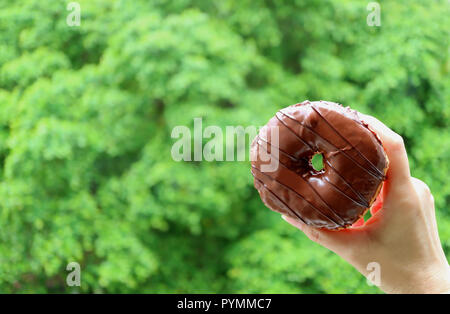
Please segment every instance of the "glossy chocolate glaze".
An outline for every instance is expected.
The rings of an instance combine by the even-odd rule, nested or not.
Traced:
[[[337,229],[348,227],[361,217],[372,204],[379,192],[388,166],[388,161],[380,140],[360,119],[357,112],[336,103],[323,101],[315,102],[305,101],[305,102],[282,109],[262,128],[252,144],[252,173],[255,179],[254,184],[266,206],[275,211],[300,220],[309,225],[320,228]],[[268,163],[262,154],[270,156],[279,162],[277,170],[263,173],[261,166]],[[322,153],[324,166],[320,172],[312,168],[311,159],[315,153]],[[271,128],[278,128],[279,134],[278,147],[271,142]],[[278,148],[278,155],[273,151]]]

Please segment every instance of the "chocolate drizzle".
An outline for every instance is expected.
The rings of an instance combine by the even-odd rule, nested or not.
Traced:
[[[355,190],[353,186],[349,183],[348,182],[326,159],[325,162],[343,181],[360,199],[362,201],[362,205],[367,208],[368,206],[369,208],[369,204],[367,201],[359,192]],[[360,203],[355,200],[355,202]]]
[[[275,116],[281,123],[284,126],[298,139],[305,145],[309,147],[312,151],[316,150],[310,144],[306,142],[296,133],[290,127],[286,125],[286,123],[282,121],[283,120],[278,117],[278,113],[281,113],[285,115],[281,110],[277,112]],[[294,119],[295,121],[300,122],[298,121]]]
[[[293,192],[294,193],[303,200],[307,202],[313,208],[322,216],[326,218],[334,223],[339,225],[339,223],[321,211],[315,206],[300,194],[296,191],[294,190],[290,187],[282,183],[269,175],[266,174],[256,167],[252,165],[252,169],[256,170],[263,175],[274,181],[278,184]],[[271,191],[273,195],[277,195],[277,194]],[[255,177],[255,179],[256,179],[262,182],[262,181]],[[251,173],[255,176],[253,172]],[[278,196],[276,198],[280,199]],[[302,221],[304,221],[303,218]]]
[[[281,199],[277,196],[277,194],[272,191],[268,188],[266,184],[257,178],[255,176],[255,180],[259,183],[277,199],[295,216],[299,219],[304,223],[306,224],[307,222],[305,221],[292,209]]]
[[[313,133],[317,136],[322,138],[325,141],[337,149],[347,157],[351,160],[359,167],[370,174],[376,178],[381,178],[383,177],[376,174],[375,174],[371,171],[370,171],[366,168],[357,162],[354,158],[350,156],[343,150],[336,146],[324,137],[319,134],[313,130],[313,129],[297,120],[293,117],[287,114],[280,110],[279,112],[296,122]]]
[[[377,174],[382,178],[384,177],[383,173],[377,168],[373,164],[373,163],[364,156],[365,155],[361,153],[360,150],[355,147],[344,137],[330,124],[326,118],[322,116],[318,110],[316,109],[314,105],[311,106],[311,107],[326,123],[335,133],[336,134],[352,147],[358,154],[359,155],[368,162],[372,169],[374,169]]]
[[[287,212],[275,204],[282,204],[290,215],[309,225],[331,229],[345,228],[355,222],[370,206],[374,200],[384,179],[387,166],[387,159],[381,144],[375,134],[357,118],[356,112],[331,102],[305,102],[278,111],[256,138],[251,146],[256,155],[252,163],[252,173],[258,185],[261,198],[275,211]],[[264,173],[259,166],[265,163],[259,158],[261,147],[280,165],[276,171]],[[324,158],[324,170],[318,171],[311,168],[310,159],[317,152],[322,153]],[[268,136],[272,127],[279,127],[279,137],[278,146],[273,145]],[[277,158],[273,153],[274,149],[281,153]]]
[[[326,216],[331,220],[337,224],[341,225],[342,227],[345,222],[331,207],[321,196],[314,188],[311,184],[300,175],[297,174],[299,173],[294,172],[298,177],[305,181],[308,185],[314,192],[322,201],[331,212],[342,221],[342,224],[333,219],[319,210],[308,201],[315,209],[319,211]],[[288,188],[299,196],[305,200],[306,200],[303,196],[293,189],[285,185],[278,181],[279,180],[273,179],[276,181],[280,184]],[[288,171],[292,171],[288,166],[283,163],[278,159],[277,159],[280,165],[281,165],[287,169]],[[258,168],[251,166],[255,169],[259,170]],[[274,156],[272,155],[274,159],[275,157]],[[259,146],[262,147],[264,146]]]
[[[262,138],[258,135],[257,136],[258,140],[261,140],[272,147],[279,150],[281,153],[289,158],[293,161],[297,163],[302,163],[307,164],[308,162],[308,160],[306,159],[299,159],[295,157],[284,151],[278,147],[274,145],[266,140]]]

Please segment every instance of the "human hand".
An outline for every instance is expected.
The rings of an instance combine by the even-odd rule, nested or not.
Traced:
[[[381,273],[380,288],[387,293],[450,293],[450,269],[441,245],[438,233],[434,205],[434,199],[427,185],[418,179],[410,176],[408,160],[402,137],[371,116],[361,115],[363,121],[367,123],[371,129],[375,131],[381,139],[389,159],[389,167],[387,173],[387,178],[379,195],[370,209],[372,216],[366,223],[362,217],[350,228],[338,231],[334,231],[310,227],[298,220],[283,216],[285,220],[305,233],[307,237],[334,252],[351,264],[366,277],[370,271],[366,268],[372,261],[379,264]]]

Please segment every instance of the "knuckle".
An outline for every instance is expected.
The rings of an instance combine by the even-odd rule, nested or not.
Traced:
[[[428,185],[424,183],[424,186],[423,186],[425,194],[429,196],[431,195],[431,191]]]
[[[431,194],[431,191],[427,184],[421,180],[417,178],[413,177],[412,178],[413,182],[415,186],[420,192],[424,192],[426,194]]]
[[[398,150],[403,150],[405,146],[404,145],[404,141],[402,137],[398,134],[395,133],[395,134],[392,139],[392,143],[391,145],[393,149]]]
[[[417,194],[423,200],[431,200],[433,201],[434,199],[432,195],[431,191],[429,187],[426,183],[421,180],[417,178],[412,177],[413,184]]]

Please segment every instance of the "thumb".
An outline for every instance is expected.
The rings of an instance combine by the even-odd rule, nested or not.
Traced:
[[[369,128],[373,130],[380,138],[388,158],[389,162],[386,178],[381,193],[380,200],[383,200],[383,204],[375,204],[373,215],[383,206],[389,207],[389,204],[394,201],[401,199],[408,199],[410,195],[405,195],[405,191],[409,190],[404,188],[412,184],[408,159],[404,143],[402,137],[390,129],[385,125],[374,117],[362,114],[361,113],[362,120],[368,124]],[[397,213],[397,211],[387,211],[389,215]]]
[[[387,173],[387,179],[391,185],[398,186],[410,180],[410,170],[406,151],[403,139],[401,136],[390,129],[379,120],[369,115],[360,114],[363,121],[368,124],[369,128],[379,136],[389,160],[389,165]]]

